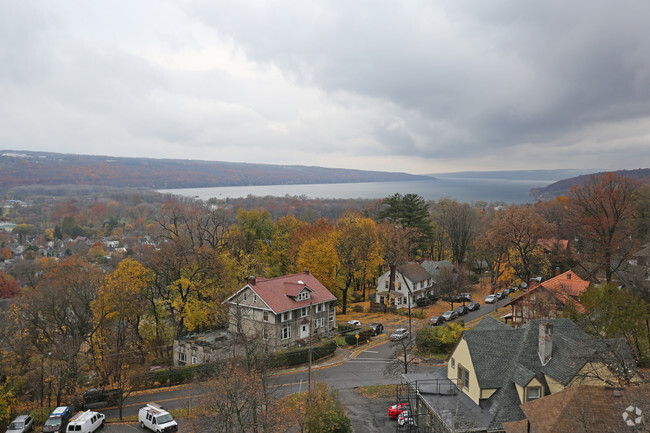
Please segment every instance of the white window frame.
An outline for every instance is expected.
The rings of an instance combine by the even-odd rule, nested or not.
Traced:
[[[291,320],[291,311],[287,311],[287,312],[282,313],[282,320],[280,321],[285,322]]]
[[[281,333],[281,340],[285,340],[291,338],[291,327],[289,326],[282,328]]]
[[[198,358],[196,356],[192,356],[191,359],[191,364],[198,364]]]
[[[323,306],[322,304],[318,304],[314,307],[316,307],[315,310],[316,313],[319,313],[323,311]]]
[[[178,358],[179,362],[186,362],[186,357],[184,352],[180,351],[178,353]]]
[[[313,322],[315,322],[314,326],[316,327],[314,328],[320,328],[324,326],[324,318],[318,318]]]
[[[541,386],[535,386],[531,387],[526,387],[526,401],[530,401],[538,399],[542,397],[542,390]],[[535,390],[537,395],[531,395],[531,392],[535,392]]]
[[[269,320],[269,312],[267,311],[263,311],[263,321],[268,322]]]
[[[249,294],[245,291],[243,294],[243,301],[247,301],[248,295]]]
[[[257,302],[257,298],[258,298],[256,294],[254,294],[253,299],[253,303],[256,303]]]
[[[308,308],[306,307],[302,307],[300,310],[300,317],[304,317],[308,315]]]

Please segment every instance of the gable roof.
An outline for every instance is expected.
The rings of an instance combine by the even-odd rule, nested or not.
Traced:
[[[232,303],[232,299],[240,292],[247,287],[260,297],[265,304],[276,314],[300,308],[314,304],[336,300],[336,297],[310,273],[306,272],[269,279],[257,277],[255,281],[251,281],[245,286],[225,301]],[[298,300],[294,298],[304,289],[310,290],[311,294],[310,298],[305,300]]]
[[[464,332],[462,337],[468,346],[478,384],[481,389],[498,389],[488,400],[491,404],[490,411],[494,416],[492,421],[495,426],[505,422],[521,419],[523,415],[515,385],[525,386],[535,377],[547,388],[546,376],[566,386],[597,353],[606,355],[611,349],[611,342],[600,342],[594,340],[569,319],[534,320],[518,328],[511,328],[506,325],[498,324],[496,319],[486,316],[475,328]],[[542,365],[538,352],[539,330],[540,323],[549,323],[553,324],[552,341],[552,355],[546,365]]]
[[[449,269],[453,268],[453,264],[446,260],[438,261],[430,261],[426,260],[421,263],[422,267],[435,279],[438,275],[442,269],[449,268]]]
[[[431,275],[423,266],[418,263],[409,263],[397,267],[396,270],[405,277],[414,283],[425,281],[431,279]]]
[[[514,304],[527,297],[531,296],[531,293],[545,289],[556,299],[564,305],[569,299],[577,303],[577,297],[588,288],[590,282],[582,279],[576,274],[570,270],[562,274],[558,275],[531,288],[517,297],[505,304],[505,306]]]
[[[650,384],[646,383],[639,386],[633,386],[621,389],[601,386],[585,385],[572,387],[558,393],[525,403],[520,406],[532,428],[536,433],[568,432],[587,431],[597,433],[637,431],[640,425],[635,422],[638,414],[629,412],[627,417],[622,416],[626,411],[631,412],[639,408],[643,414],[648,412],[650,399]],[[513,423],[504,423],[505,433],[529,432],[526,420]],[[634,425],[630,426],[626,420],[631,420]],[[631,405],[632,411],[627,410]]]

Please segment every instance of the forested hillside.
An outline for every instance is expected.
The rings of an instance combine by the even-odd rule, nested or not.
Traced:
[[[582,185],[594,175],[591,174],[587,174],[557,181],[545,187],[531,190],[531,194],[541,199],[548,199],[562,195],[566,195],[568,192],[570,187],[574,185]],[[639,181],[644,184],[650,185],[650,169],[623,170],[617,171],[615,173],[621,176]],[[604,173],[598,173],[598,175],[602,175]]]
[[[140,158],[121,158],[106,156],[97,156],[18,151],[0,151],[0,191],[5,191],[13,187],[24,185],[60,185],[64,184],[112,186],[117,187],[143,187],[156,189],[225,186],[330,183],[396,181],[431,179],[430,177],[398,173],[326,168],[311,166],[286,166],[261,164],[208,161]]]

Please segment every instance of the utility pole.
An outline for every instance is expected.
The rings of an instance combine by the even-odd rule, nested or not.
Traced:
[[[407,300],[408,309],[409,327],[409,340],[412,336],[412,331],[411,310],[411,306],[412,292],[409,284],[407,278],[403,278],[406,285],[408,291]]]
[[[311,377],[312,355],[312,304],[310,301],[309,308],[309,339],[308,362],[308,392],[312,391],[311,390]]]

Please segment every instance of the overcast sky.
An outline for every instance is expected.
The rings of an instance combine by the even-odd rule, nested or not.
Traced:
[[[630,169],[650,166],[650,1],[644,0],[597,0],[383,1],[161,0],[59,1],[0,0],[0,149],[37,150],[70,153],[306,165],[422,173],[477,170],[580,168]]]

